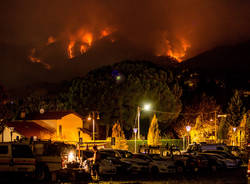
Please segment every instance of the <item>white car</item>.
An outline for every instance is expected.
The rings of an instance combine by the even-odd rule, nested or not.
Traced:
[[[10,143],[0,143],[0,172],[3,173],[20,173],[30,175],[32,176],[34,174],[36,167],[36,160],[32,152],[31,148],[27,145],[26,144],[12,143],[8,142]]]

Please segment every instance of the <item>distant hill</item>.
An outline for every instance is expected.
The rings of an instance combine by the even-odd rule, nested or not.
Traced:
[[[194,72],[194,71],[199,73],[203,76],[208,76],[212,78],[222,79],[227,82],[231,83],[231,87],[240,88],[248,88],[250,80],[250,41],[235,45],[219,47],[213,49],[205,52],[192,58],[187,60],[180,64],[181,68],[189,69],[190,71]]]

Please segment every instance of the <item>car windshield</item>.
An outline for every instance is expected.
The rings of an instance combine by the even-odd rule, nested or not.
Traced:
[[[133,158],[133,154],[127,151],[119,150],[117,150],[120,154],[122,158]]]
[[[164,160],[160,155],[149,155],[149,157],[153,160],[158,160],[156,161]]]
[[[27,145],[12,145],[12,150],[14,159],[15,158],[33,158],[33,156],[31,148]]]

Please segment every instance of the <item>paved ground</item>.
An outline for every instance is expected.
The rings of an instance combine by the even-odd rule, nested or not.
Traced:
[[[201,184],[245,184],[250,183],[250,178],[246,178],[246,168],[242,169],[232,170],[222,171],[224,172],[209,173],[205,172],[205,173],[194,174],[176,175],[160,176],[156,176],[150,177],[146,174],[139,177],[132,177],[132,176],[128,178],[118,179],[118,176],[111,178],[107,178],[104,180],[94,183],[110,184],[154,184]],[[39,182],[34,179],[28,178],[22,176],[10,175],[3,175],[2,176],[0,172],[0,184],[9,183],[14,183],[41,184],[53,183],[53,182]],[[82,184],[93,183],[89,178],[85,177],[76,177],[75,181],[70,177],[68,177],[63,180],[55,182],[54,183],[63,184]]]

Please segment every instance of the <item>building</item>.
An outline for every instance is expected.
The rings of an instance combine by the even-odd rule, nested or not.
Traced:
[[[3,141],[11,140],[10,136],[12,133],[12,138],[17,136],[22,137],[28,137],[35,136],[41,139],[50,139],[56,141],[62,141],[66,142],[73,143],[79,142],[79,138],[82,138],[83,141],[87,141],[91,140],[91,135],[87,131],[83,132],[83,117],[75,112],[69,111],[61,111],[59,112],[51,112],[33,113],[26,116],[22,113],[21,119],[14,122],[8,122],[6,128],[3,133]]]
[[[39,125],[34,122],[30,121],[15,121],[11,122],[7,122],[3,131],[0,135],[0,141],[3,142],[8,142],[17,140],[22,138],[25,137],[27,138],[36,137],[40,139],[46,139],[50,138],[53,134],[54,132]]]

